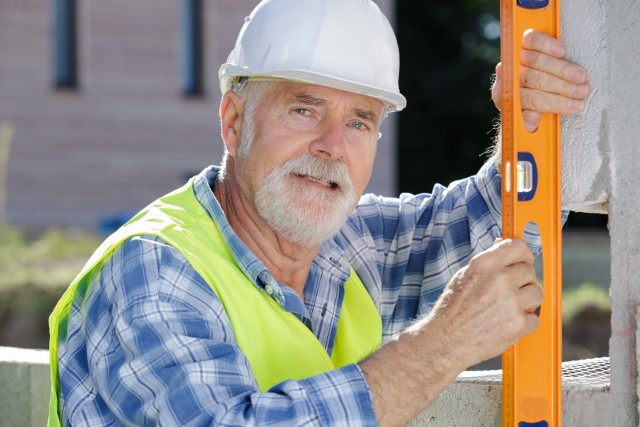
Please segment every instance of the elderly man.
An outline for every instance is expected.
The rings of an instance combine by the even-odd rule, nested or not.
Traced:
[[[223,95],[220,108],[222,137],[226,150],[221,167],[209,167],[183,187],[152,203],[100,247],[59,303],[51,319],[53,392],[50,424],[77,425],[402,425],[416,415],[467,367],[499,354],[538,325],[535,312],[543,292],[536,284],[532,250],[522,240],[500,240],[500,181],[494,157],[473,177],[434,189],[432,194],[404,195],[398,199],[362,194],[371,175],[380,126],[386,114],[403,109],[406,100],[398,91],[398,53],[395,37],[385,17],[370,0],[268,0],[260,3],[245,23],[233,52],[220,72]],[[535,131],[541,112],[578,113],[589,91],[585,69],[563,60],[564,44],[543,34],[528,32],[522,62],[523,120]],[[498,84],[492,96],[499,106]]]

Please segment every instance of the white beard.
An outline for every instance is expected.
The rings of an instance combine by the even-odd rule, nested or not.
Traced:
[[[258,213],[276,233],[293,243],[309,247],[318,246],[337,232],[354,208],[357,196],[354,191],[346,164],[335,160],[325,160],[309,154],[287,162],[273,170],[267,175],[260,189],[255,196],[255,204]],[[330,182],[338,187],[332,192],[315,191],[307,185],[300,182],[295,175],[304,175],[326,183]]]

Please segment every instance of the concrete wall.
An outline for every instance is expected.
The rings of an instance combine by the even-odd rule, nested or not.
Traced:
[[[609,126],[608,113],[611,108],[608,74],[611,66],[605,56],[608,42],[605,19],[604,1],[594,0],[581,1],[573,0],[561,1],[562,37],[568,48],[567,58],[579,63],[588,70],[593,91],[589,97],[586,110],[581,115],[563,118],[563,206],[577,212],[607,213],[611,179],[609,172],[609,143],[607,133]]]
[[[637,352],[635,309],[640,302],[640,288],[638,280],[640,276],[640,222],[637,217],[640,210],[640,175],[637,171],[637,163],[640,158],[640,116],[638,112],[640,101],[640,4],[633,0],[621,0],[613,2],[605,0],[567,0],[563,3],[563,36],[569,48],[569,56],[589,69],[593,90],[586,112],[579,117],[564,119],[564,185],[564,205],[579,211],[608,213],[611,242],[611,270],[612,334],[610,342],[612,415],[609,425],[620,426],[638,425]]]
[[[410,423],[408,427],[459,427],[480,426],[485,427],[500,426],[502,421],[501,404],[501,371],[469,371],[464,373],[420,415]],[[609,390],[608,359],[602,358],[576,362],[568,362],[563,365],[563,425],[570,427],[593,427],[610,426],[611,408],[611,398]]]
[[[637,169],[640,156],[640,113],[640,32],[640,2],[628,0],[612,2],[602,0],[605,6],[607,38],[606,60],[610,63],[608,115],[607,138],[609,145],[611,192],[609,211],[609,228],[611,237],[612,279],[611,286],[612,314],[612,334],[610,345],[612,372],[611,389],[614,407],[613,426],[639,425],[637,388],[638,376],[635,309],[640,303],[640,196],[640,174]]]
[[[48,415],[48,406],[50,390],[48,350],[34,350],[0,347],[0,426],[11,427],[45,426]]]
[[[7,427],[42,426],[46,424],[50,389],[48,359],[48,350],[32,350],[0,347],[0,405],[1,411],[0,426]],[[499,371],[471,371],[465,373],[453,384],[426,410],[410,423],[410,427],[444,427],[499,426],[501,418],[501,388]],[[566,378],[563,390],[563,425],[574,427],[595,427],[615,425],[610,423],[612,416],[612,398],[608,385],[608,361],[604,359],[596,359],[592,361],[566,363],[564,369]]]

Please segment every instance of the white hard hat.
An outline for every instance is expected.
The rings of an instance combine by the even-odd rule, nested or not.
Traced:
[[[324,86],[374,97],[384,102],[389,112],[402,110],[406,104],[406,99],[399,91],[398,85],[399,67],[399,54],[396,38],[388,20],[373,1],[367,0],[262,0],[247,19],[237,38],[235,47],[219,70],[220,87],[223,94],[229,91],[238,77],[257,77],[283,79]]]

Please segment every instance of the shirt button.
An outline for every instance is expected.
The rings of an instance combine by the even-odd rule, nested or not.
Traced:
[[[270,285],[266,285],[265,288],[266,293],[269,295],[273,295],[274,291],[272,287]]]

